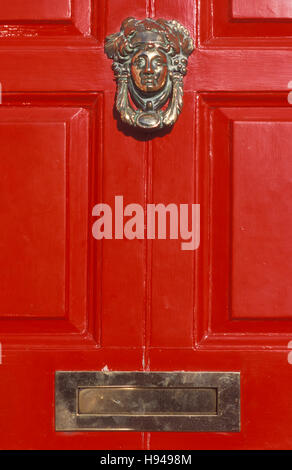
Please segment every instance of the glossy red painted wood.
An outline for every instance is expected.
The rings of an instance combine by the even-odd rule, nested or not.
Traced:
[[[34,41],[41,38],[49,38],[54,39],[59,36],[64,38],[70,36],[69,42],[71,42],[74,36],[82,38],[88,38],[96,33],[95,22],[96,16],[95,5],[89,0],[30,0],[29,3],[22,0],[12,0],[9,2],[2,0],[0,4],[0,40],[16,38],[18,43],[20,39],[30,39]],[[103,0],[99,2],[99,10],[104,7]],[[99,17],[103,19],[103,12]]]
[[[284,283],[287,282],[285,269],[289,269],[289,244],[285,238],[288,227],[286,198],[288,193],[283,191],[283,179],[278,188],[278,198],[276,194],[277,176],[281,170],[281,162],[287,137],[275,144],[274,127],[286,123],[288,127],[292,116],[286,95],[278,94],[273,95],[259,94],[246,95],[204,94],[200,97],[200,107],[201,130],[199,148],[200,164],[208,178],[199,180],[202,208],[203,225],[209,224],[209,232],[205,232],[199,254],[199,277],[198,295],[201,312],[197,317],[197,340],[200,347],[225,348],[256,347],[267,348],[271,347],[286,348],[290,337],[291,320],[279,289],[285,289]],[[254,149],[255,144],[252,140],[253,132],[257,132],[260,125],[268,127],[270,147],[265,139],[261,139],[261,151]],[[248,141],[238,134],[238,127],[249,125]],[[256,162],[266,154],[265,167]],[[287,178],[290,170],[289,160],[285,159],[288,166],[284,172]],[[264,170],[272,172],[269,178],[263,175]],[[272,167],[270,158],[276,158],[277,163]],[[246,163],[252,153],[253,157],[248,166]],[[271,196],[276,206],[271,207]],[[279,131],[276,138],[284,135]],[[252,287],[259,282],[257,288]],[[282,259],[286,259],[285,266]]]
[[[291,206],[289,202],[292,197],[290,156],[291,152],[290,138],[292,122],[274,121],[243,122],[234,122],[233,133],[233,188],[232,225],[231,308],[231,319],[290,319],[292,314],[291,310],[292,298],[290,294],[290,279],[292,275],[292,244]],[[279,109],[279,119],[283,119],[283,114]]]
[[[0,370],[0,449],[291,449],[292,409],[290,397],[292,370],[288,358],[288,344],[292,339],[290,279],[291,275],[291,135],[292,110],[287,100],[288,84],[292,79],[291,2],[266,0],[99,0],[44,1],[29,0],[23,1],[0,2],[0,79],[4,92],[0,113],[0,209],[1,223],[0,252],[0,340],[2,351]],[[54,374],[56,370],[104,370],[139,370],[240,371],[242,379],[242,429],[240,433],[55,433],[54,428]],[[113,111],[115,87],[111,66],[103,51],[104,35],[116,32],[126,16],[175,18],[189,28],[196,45],[185,80],[184,110],[174,128],[151,139],[121,125]],[[177,240],[107,240],[98,243],[91,235],[93,206],[99,202],[113,203],[115,195],[123,195],[125,203],[199,203],[201,207],[201,244],[197,253],[182,252]]]
[[[12,0],[8,2],[2,0],[0,4],[1,9],[0,12],[0,18],[1,22],[4,22],[12,20],[16,23],[18,21],[27,21],[31,20],[39,22],[54,20],[62,21],[71,17],[71,12],[72,0],[30,0],[29,5],[21,0]]]
[[[150,344],[154,347],[158,346],[171,347],[192,347],[193,338],[194,284],[194,253],[190,251],[181,251],[181,240],[154,240],[149,242],[151,249],[151,278],[152,290]],[[170,203],[183,204],[190,204],[194,201],[195,193],[195,175],[194,171],[195,159],[195,125],[194,121],[195,101],[194,93],[187,92],[184,99],[184,112],[172,131],[160,139],[153,140],[150,152],[151,177],[150,186],[149,203],[155,203],[160,202],[166,205]],[[182,147],[181,136],[183,136],[184,147],[189,149],[182,158]],[[172,282],[174,275],[177,282]]]
[[[206,43],[209,47],[216,46],[228,46],[235,47],[250,46],[259,47],[260,45],[273,47],[274,46],[289,45],[291,48],[291,3],[287,0],[259,0],[255,1],[251,0],[201,0],[199,11],[199,19],[200,23],[199,38],[202,44]]]
[[[246,19],[256,19],[260,20],[267,19],[292,19],[292,3],[288,0],[258,0],[256,3],[252,0],[232,0],[232,17],[237,20]]]
[[[103,287],[102,300],[102,319],[103,341],[104,346],[124,347],[128,346],[135,347],[142,347],[144,338],[145,289],[144,282],[145,265],[144,267],[145,249],[143,240],[103,240],[103,260],[102,283]],[[104,110],[105,114],[104,123],[103,160],[102,181],[102,200],[108,204],[114,209],[115,205],[115,196],[124,196],[124,206],[133,202],[144,205],[146,143],[124,134],[117,126],[117,120],[113,118],[113,111],[114,93],[105,93]]]

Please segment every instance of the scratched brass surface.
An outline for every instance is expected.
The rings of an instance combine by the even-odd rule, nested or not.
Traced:
[[[101,415],[164,415],[187,415],[210,414],[216,415],[217,411],[217,392],[216,388],[164,388],[158,387],[154,388],[120,387],[95,387],[91,388],[80,388],[78,391],[78,414]]]
[[[236,372],[81,372],[57,371],[55,375],[55,423],[56,431],[141,431],[198,432],[238,432],[240,428],[240,374]]]

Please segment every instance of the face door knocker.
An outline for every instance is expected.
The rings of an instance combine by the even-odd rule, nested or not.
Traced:
[[[150,130],[173,126],[182,110],[183,102],[183,78],[187,70],[188,58],[194,49],[193,41],[189,34],[188,30],[176,21],[146,19],[141,21],[134,18],[128,18],[122,24],[120,32],[106,37],[105,50],[108,57],[113,60],[113,69],[117,83],[116,107],[120,114],[122,121],[132,126]],[[133,106],[130,101],[131,96]]]

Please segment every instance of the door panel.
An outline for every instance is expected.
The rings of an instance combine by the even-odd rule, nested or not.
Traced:
[[[30,41],[36,38],[66,36],[77,36],[89,37],[92,33],[97,31],[93,24],[92,12],[93,6],[90,0],[29,0],[25,2],[21,0],[12,0],[8,2],[1,0],[0,5],[0,36],[2,40],[6,38],[11,39],[16,38],[18,42],[23,39]],[[99,9],[104,6],[103,0],[101,0]]]
[[[237,20],[252,19],[268,20],[275,19],[292,19],[292,6],[290,0],[261,0],[255,3],[251,0],[232,0],[232,18]]]
[[[0,108],[0,207],[1,211],[0,264],[0,340],[1,346],[0,447],[6,449],[271,449],[291,448],[292,409],[289,400],[292,377],[288,344],[292,340],[290,279],[291,269],[291,185],[290,142],[292,111],[287,99],[289,83],[292,79],[291,5],[289,1],[209,0],[117,0],[25,1],[16,1],[0,2],[0,51],[3,103]],[[54,432],[54,376],[56,371],[232,371],[241,373],[241,432],[235,433]],[[103,53],[104,36],[119,31],[122,20],[129,16],[176,19],[188,28],[196,44],[185,81],[184,110],[173,129],[153,136],[135,132],[121,123],[114,108],[115,86],[110,62]],[[123,204],[136,203],[145,207],[149,203],[201,204],[201,243],[197,252],[182,251],[179,240],[94,240],[92,236],[92,208],[102,201],[114,208],[115,196],[123,196]]]
[[[29,9],[22,0],[13,0],[8,3],[2,0],[0,4],[1,10],[0,18],[4,21],[9,20],[18,20],[27,21],[31,20],[38,21],[63,21],[71,17],[71,0],[46,0],[30,1]]]
[[[236,341],[253,344],[286,346],[289,342],[291,322],[287,281],[291,267],[290,259],[289,234],[289,181],[290,165],[288,156],[290,147],[288,135],[290,126],[291,110],[286,97],[280,94],[270,97],[264,94],[251,96],[201,95],[201,117],[205,124],[200,150],[204,173],[209,172],[209,184],[202,192],[202,198],[206,198],[202,208],[205,226],[211,224],[210,233],[205,233],[205,242],[201,246],[201,265],[206,274],[202,274],[202,283],[198,291],[205,294],[197,321],[199,337],[206,341],[229,343],[236,347]],[[207,155],[212,155],[212,159],[206,168]],[[212,278],[206,278],[209,271]],[[202,254],[206,248],[206,256]]]
[[[3,157],[1,161],[1,174],[6,176],[2,181],[2,192],[1,205],[2,221],[5,228],[2,232],[1,266],[10,266],[9,270],[1,270],[1,290],[0,301],[2,309],[1,318],[65,318],[65,295],[66,251],[65,247],[66,233],[66,124],[57,118],[58,109],[51,109],[55,121],[47,122],[50,118],[46,109],[40,109],[35,113],[28,109],[26,114],[15,108],[12,110],[2,110],[2,117],[0,129]],[[17,297],[11,295],[11,286],[19,285]],[[22,262],[17,266],[14,262],[16,252]],[[54,145],[51,149],[51,157],[47,151],[51,146],[53,137]],[[39,214],[45,215],[39,221]],[[38,264],[34,263],[38,259]]]
[[[94,151],[89,141],[93,125],[93,113],[97,103],[95,97],[74,98],[71,103],[68,96],[32,96],[23,98],[15,96],[7,98],[0,111],[2,145],[1,172],[3,180],[2,184],[1,211],[3,224],[1,246],[1,264],[11,268],[1,270],[1,332],[6,333],[5,338],[13,346],[16,342],[44,346],[82,342],[87,335],[86,341],[97,334],[92,321],[92,312],[88,297],[88,209],[89,188],[88,184],[89,152],[91,160]]]
[[[233,170],[233,200],[232,255],[231,319],[245,319],[262,320],[291,319],[291,301],[289,281],[292,273],[291,256],[291,210],[289,202],[291,198],[291,168],[289,156],[291,152],[290,140],[291,122],[235,122],[233,138],[234,151]]]
[[[144,328],[145,299],[144,282],[145,268],[144,264],[145,254],[145,245],[143,240],[130,240],[116,239],[116,240],[103,240],[102,257],[102,330],[104,346],[127,347],[139,347],[143,346]],[[104,133],[102,183],[102,200],[108,204],[113,210],[113,220],[115,216],[115,196],[123,196],[123,207],[135,201],[138,204],[144,205],[146,154],[146,143],[129,135],[124,135],[118,127],[117,119],[113,117],[113,111],[114,93],[106,93],[104,102],[105,112]],[[120,230],[116,236],[120,237]],[[111,325],[115,325],[114,330]]]
[[[291,2],[288,0],[259,0],[255,2],[251,0],[224,0],[220,1],[214,0],[201,0],[199,9],[200,13],[200,20],[202,27],[200,31],[200,38],[203,43],[207,42],[208,46],[217,45],[238,47],[254,45],[255,47],[272,45],[277,46],[287,44],[291,45]]]

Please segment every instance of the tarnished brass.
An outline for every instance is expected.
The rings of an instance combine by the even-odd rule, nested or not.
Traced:
[[[133,431],[173,431],[236,432],[240,430],[240,373],[197,372],[193,373],[176,372],[56,372],[56,431],[85,430],[99,431],[103,430],[114,431],[122,430]]]
[[[187,71],[188,58],[194,49],[193,41],[187,29],[175,20],[153,19],[137,20],[131,17],[123,21],[120,32],[107,36],[105,43],[105,51],[108,57],[113,60],[113,68],[117,83],[116,107],[120,114],[122,121],[132,126],[150,130],[172,126],[176,121],[182,109],[183,101],[183,77]],[[162,108],[167,104],[166,110]],[[129,94],[132,100],[131,105]]]
[[[163,415],[171,413],[173,415],[180,415],[217,414],[217,390],[213,388],[162,388],[158,387],[154,388],[122,387],[96,387],[92,388],[80,388],[78,391],[78,414],[113,415]]]

